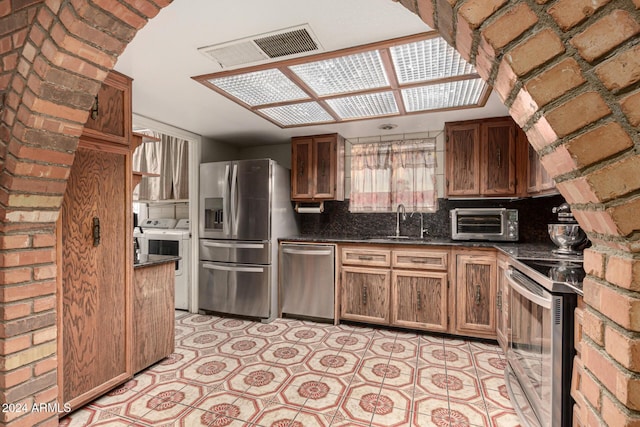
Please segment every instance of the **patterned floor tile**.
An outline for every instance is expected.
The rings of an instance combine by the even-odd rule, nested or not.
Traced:
[[[278,319],[266,324],[240,319],[176,312],[176,350],[172,355],[137,375],[132,379],[60,421],[60,426],[153,426],[334,427],[402,426],[517,427],[520,423],[507,396],[503,376],[505,359],[498,345],[426,334],[347,324],[336,325],[289,319]]]

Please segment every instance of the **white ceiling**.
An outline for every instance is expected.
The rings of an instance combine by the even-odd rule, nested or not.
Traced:
[[[260,145],[286,142],[293,136],[338,132],[346,138],[374,136],[390,132],[394,134],[443,129],[443,122],[506,115],[507,111],[494,93],[484,108],[357,121],[347,123],[283,129],[205,87],[190,77],[220,71],[220,66],[197,51],[199,47],[223,43],[307,23],[326,52],[428,31],[429,27],[400,4],[391,0],[237,0],[224,2],[207,0],[175,0],[144,27],[135,37],[118,60],[115,69],[133,79],[133,113],[222,142],[241,145]],[[386,123],[398,124],[392,131],[379,130],[379,126]]]

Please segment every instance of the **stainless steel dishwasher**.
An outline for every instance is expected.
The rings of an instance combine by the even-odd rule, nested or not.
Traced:
[[[325,319],[334,319],[335,278],[335,247],[331,245],[313,244],[291,244],[285,243],[280,245],[280,293],[281,309],[283,316]]]

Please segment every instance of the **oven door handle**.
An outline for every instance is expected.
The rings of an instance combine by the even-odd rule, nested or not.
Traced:
[[[504,273],[512,289],[527,299],[546,309],[551,309],[552,304],[552,300],[536,294],[531,291],[524,286],[513,278],[509,270],[505,270]]]

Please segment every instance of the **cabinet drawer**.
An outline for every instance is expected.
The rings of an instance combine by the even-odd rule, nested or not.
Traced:
[[[446,270],[448,263],[448,252],[444,251],[404,250],[394,250],[392,254],[392,264],[394,268],[400,267],[402,268],[439,270]]]
[[[341,260],[342,264],[346,264],[368,266],[390,267],[391,252],[390,250],[380,249],[368,249],[359,247],[355,248],[342,248],[341,253]]]

